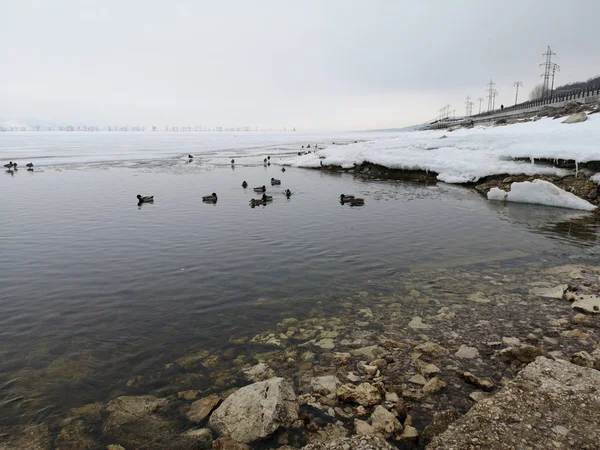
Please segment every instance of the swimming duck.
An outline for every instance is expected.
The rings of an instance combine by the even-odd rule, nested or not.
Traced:
[[[246,181],[243,181],[242,186],[243,188],[247,188],[248,184]]]
[[[251,199],[250,202],[250,206],[253,207],[257,206],[264,205],[267,203],[261,199]]]
[[[9,163],[4,165],[5,168],[10,169],[13,167],[13,164],[11,160]]]
[[[270,156],[267,156],[267,158],[270,162]]]
[[[188,153],[188,158],[191,159],[195,158],[194,157],[193,155],[189,154]]]
[[[217,194],[215,193],[210,194],[212,195],[207,196],[203,196],[202,199],[203,202],[207,202],[216,203],[217,201]]]
[[[266,192],[266,187],[264,185],[261,187],[256,187],[252,189],[256,192]]]
[[[283,172],[287,171],[286,170],[285,167],[282,167],[281,170]]]
[[[235,161],[233,158],[231,161],[232,166],[234,163],[235,165]]]
[[[276,178],[271,178],[271,185],[279,185],[281,184],[281,180],[275,179]]]
[[[32,171],[33,173],[34,169],[33,167],[29,167],[28,166],[27,171]]]
[[[364,205],[364,199],[362,198],[354,198],[350,200],[350,206],[360,206]]]
[[[264,158],[263,162],[264,160],[264,164],[267,164],[267,160],[268,162],[267,158]]]
[[[289,199],[292,194],[290,190],[288,189],[286,189],[284,193],[288,199]]]
[[[31,168],[33,167],[33,163],[28,163],[27,162],[26,167]]]
[[[154,196],[142,196],[138,194],[137,196],[136,196],[139,202],[140,203],[144,203],[153,202],[154,200]]]
[[[264,203],[268,202],[273,201],[273,196],[271,195],[263,194],[262,197],[263,204]]]
[[[355,198],[355,196],[351,195],[347,195],[341,194],[340,197],[340,202],[344,203],[348,203],[349,202]]]
[[[13,169],[16,170],[17,170],[17,163],[15,163],[17,162],[13,163]]]

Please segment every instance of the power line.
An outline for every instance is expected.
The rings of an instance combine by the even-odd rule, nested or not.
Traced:
[[[477,99],[479,103],[479,114],[481,114],[482,103],[484,99],[485,98],[481,97]]]
[[[546,57],[545,62],[540,64],[540,66],[544,66],[544,72],[541,76],[544,78],[542,86],[542,98],[544,98],[548,95],[549,87],[550,74],[553,68],[552,57],[556,55],[551,49],[549,45],[547,48],[547,52],[542,55]]]
[[[515,81],[513,84],[514,87],[516,87],[515,104],[516,105],[518,101],[518,95],[519,87],[523,85],[524,84],[520,81]]]

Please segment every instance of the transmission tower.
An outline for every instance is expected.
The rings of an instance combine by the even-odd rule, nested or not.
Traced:
[[[493,95],[493,99],[492,110],[495,110],[495,99],[498,94],[498,91],[496,90],[494,90]]]
[[[541,75],[544,79],[542,87],[542,98],[545,98],[548,94],[549,88],[549,84],[551,72],[553,68],[552,57],[556,55],[551,49],[549,45],[547,48],[547,52],[542,55],[546,57],[545,62],[539,65],[544,67],[544,74]]]
[[[472,110],[473,102],[469,101],[471,100],[470,96],[467,96],[465,102],[466,113],[466,117],[470,117],[472,114]]]
[[[515,81],[513,84],[514,87],[516,87],[515,104],[516,105],[518,101],[518,95],[519,87],[523,85],[524,84],[520,81]]]
[[[553,90],[555,74],[558,71],[560,71],[560,67],[558,64],[554,63],[552,63],[552,78],[551,93],[551,97],[553,94]]]
[[[481,97],[477,99],[479,103],[479,114],[481,114],[482,103],[484,99],[484,98]]]
[[[488,92],[488,112],[493,110],[493,102],[497,91],[494,89],[495,83],[490,79],[489,83],[488,84],[488,89],[485,91]]]

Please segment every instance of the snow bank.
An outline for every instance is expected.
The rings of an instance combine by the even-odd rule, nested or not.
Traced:
[[[511,185],[511,192],[506,192],[498,188],[492,188],[487,195],[489,200],[536,204],[589,211],[596,210],[595,206],[571,193],[564,190],[547,181],[541,180],[535,180],[532,182],[516,182]]]
[[[499,127],[482,127],[470,129],[462,129],[452,132],[446,130],[405,132],[393,137],[387,137],[349,145],[331,147],[312,154],[291,158],[288,163],[300,167],[318,167],[320,163],[348,168],[356,164],[367,162],[395,169],[432,171],[438,173],[439,180],[451,183],[473,182],[487,176],[499,174],[547,174],[566,175],[569,171],[542,164],[534,164],[536,159],[569,159],[581,162],[600,160],[600,114],[589,116],[587,121],[579,124],[567,125],[548,119]],[[514,158],[527,158],[529,161],[518,161]]]
[[[600,173],[597,173],[590,178],[593,181],[599,182],[600,184]]]

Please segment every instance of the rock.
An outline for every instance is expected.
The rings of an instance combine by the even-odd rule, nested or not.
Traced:
[[[519,346],[521,342],[519,341],[521,340],[515,337],[503,337],[502,340],[503,343],[510,346]]]
[[[416,374],[409,379],[408,382],[411,383],[423,386],[427,383],[427,381],[422,375],[418,374]]]
[[[390,351],[397,349],[403,349],[407,348],[407,344],[402,343],[391,339],[383,339],[380,343],[381,347],[382,347],[387,350]]]
[[[583,367],[594,368],[595,358],[586,351],[581,351],[574,354],[571,358],[571,362],[579,366]]]
[[[4,427],[0,426],[0,450],[49,450],[51,442],[49,430],[47,425],[43,424],[39,425],[30,425],[10,427]]]
[[[575,324],[584,324],[588,323],[588,319],[586,315],[581,313],[577,314],[571,318],[571,322]]]
[[[467,299],[470,301],[477,303],[490,303],[491,301],[490,299],[486,298],[484,294],[481,292],[476,292],[469,295],[468,295]]]
[[[197,397],[200,392],[199,390],[188,390],[184,391],[178,392],[178,398],[187,400],[191,400]]]
[[[394,392],[385,392],[385,401],[388,402],[396,404],[399,400],[399,395]]]
[[[529,363],[533,361],[538,357],[547,355],[547,351],[541,347],[537,347],[530,345],[526,345],[521,347],[512,347],[504,349],[499,352],[500,359],[506,362],[510,362],[516,360],[523,363]]]
[[[495,386],[495,383],[489,378],[480,378],[476,376],[470,372],[464,372],[462,375],[466,382],[467,382],[483,390],[488,391],[492,390]]]
[[[402,392],[402,397],[412,401],[420,401],[423,397],[423,393],[419,390],[415,390],[407,389]]]
[[[56,450],[86,450],[94,448],[96,445],[86,434],[86,428],[84,422],[80,420],[76,420],[71,422],[63,428],[61,430],[54,442]]]
[[[577,296],[575,292],[570,291],[566,291],[564,294],[564,299],[570,302],[572,302],[576,300],[577,298]]]
[[[379,404],[375,408],[371,416],[371,424],[375,431],[386,437],[389,437],[397,433],[402,432],[403,428],[401,423],[398,420],[395,415]]]
[[[432,357],[437,358],[445,356],[449,354],[448,350],[442,346],[436,343],[432,342],[426,342],[415,347],[415,351],[417,351],[428,356]]]
[[[349,364],[352,360],[352,354],[345,352],[334,352],[333,355],[333,359],[336,366],[341,366]]]
[[[415,364],[419,373],[425,377],[428,377],[435,374],[440,373],[440,369],[435,365],[430,363],[426,363],[422,361],[417,359],[415,362]]]
[[[106,410],[109,414],[103,423],[102,430],[103,434],[112,440],[116,441],[128,448],[136,448],[144,445],[148,442],[155,440],[156,443],[167,442],[179,434],[177,423],[166,419],[160,415],[168,406],[168,399],[147,396],[127,396],[119,397],[108,403]]]
[[[409,322],[408,326],[413,329],[429,329],[433,327],[430,325],[424,324],[421,317],[413,317],[411,321]]]
[[[584,112],[580,112],[571,115],[561,123],[568,124],[580,123],[587,120],[587,114]]]
[[[372,426],[368,423],[362,420],[357,419],[356,418],[354,422],[355,428],[355,433],[360,436],[363,435],[371,435],[375,434],[375,430],[373,426]]]
[[[424,444],[428,443],[436,436],[446,431],[449,425],[459,419],[461,415],[456,409],[449,409],[447,410],[434,412],[431,422],[424,428],[422,435],[422,440]]]
[[[478,350],[474,347],[470,347],[463,344],[455,354],[455,357],[463,359],[471,359],[476,358],[480,356]]]
[[[552,360],[540,357],[526,367],[511,381],[497,393],[483,402],[476,403],[467,414],[455,422],[442,434],[434,438],[427,448],[429,450],[481,448],[488,449],[538,448],[543,449],[587,449],[598,448],[598,423],[600,423],[600,409],[597,402],[600,397],[600,372],[593,369],[584,368],[562,360]],[[567,436],[563,428],[569,429]]]
[[[485,399],[490,397],[490,394],[480,391],[473,391],[469,396],[470,399],[475,402],[479,402]]]
[[[315,358],[315,354],[313,352],[307,351],[301,355],[301,361],[306,362],[313,362]]]
[[[400,418],[402,418],[406,417],[407,412],[405,404],[403,399],[401,398],[394,404],[394,409]]]
[[[346,376],[347,380],[353,382],[357,382],[361,380],[360,376],[359,376],[353,372],[349,372]]]
[[[314,345],[323,349],[328,350],[332,349],[335,347],[335,343],[333,339],[331,338],[326,338],[314,343]]]
[[[192,403],[189,410],[186,415],[189,420],[196,423],[199,423],[206,419],[216,407],[220,401],[220,397],[217,395],[211,395],[201,399]]]
[[[377,358],[386,352],[383,348],[376,345],[371,345],[373,346],[363,347],[355,350],[351,350],[351,354],[355,357],[363,357],[369,360],[373,360]]]
[[[405,426],[403,433],[398,438],[398,440],[403,441],[413,441],[417,439],[418,437],[418,433],[417,429],[412,426],[408,425],[409,426]]]
[[[189,430],[182,434],[196,445],[192,448],[199,450],[206,450],[212,448],[212,434],[211,430],[206,428],[201,429]]]
[[[373,366],[364,364],[360,362],[357,366],[358,370],[372,378],[376,375],[379,370],[377,366]]]
[[[337,378],[333,375],[327,375],[329,376],[324,376],[312,378],[310,382],[312,392],[322,395],[328,395],[336,392],[337,384]]]
[[[240,443],[230,438],[223,437],[213,441],[212,448],[214,450],[252,450],[247,444]]]
[[[375,435],[371,436],[356,436],[339,438],[324,442],[313,443],[302,447],[302,450],[397,450],[387,442],[382,437]]]
[[[108,445],[107,448],[107,450],[126,450],[125,448],[120,445]]]
[[[336,393],[338,398],[343,401],[353,402],[365,406],[371,406],[379,404],[381,402],[382,398],[380,391],[375,387],[367,383],[363,383],[357,386],[350,384],[345,384],[339,387]]]
[[[446,387],[447,385],[445,382],[440,379],[436,377],[434,377],[425,384],[422,389],[425,395],[429,395],[437,392]]]
[[[571,305],[573,309],[580,311],[587,314],[600,314],[600,296],[596,295],[579,295],[575,301]]]
[[[230,437],[239,442],[246,443],[267,437],[281,427],[289,427],[298,417],[298,404],[291,384],[282,378],[273,378],[266,381],[258,382],[241,388],[226,399],[213,413],[209,421],[210,426],[221,435]]]
[[[547,298],[562,299],[563,295],[568,288],[568,284],[563,284],[552,287],[537,287],[530,290],[530,294],[536,296]]]
[[[245,379],[249,381],[256,382],[263,381],[274,377],[275,375],[274,371],[265,363],[260,363],[248,369],[241,370]]]

